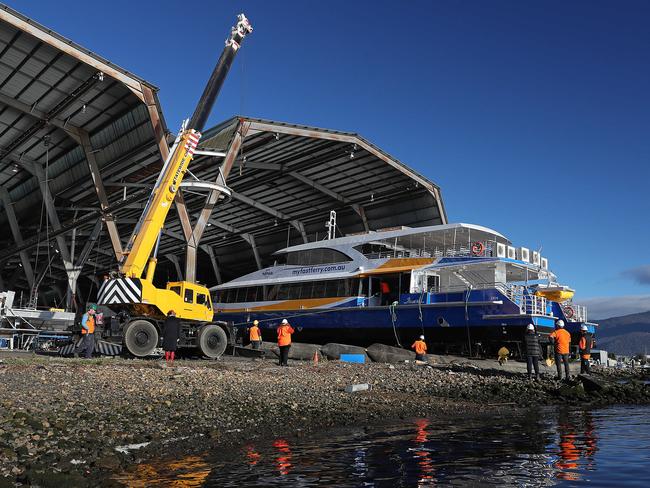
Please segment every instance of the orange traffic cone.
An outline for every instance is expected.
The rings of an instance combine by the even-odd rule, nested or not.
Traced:
[[[313,363],[314,365],[318,365],[319,359],[318,351],[315,351],[314,354],[313,359]]]

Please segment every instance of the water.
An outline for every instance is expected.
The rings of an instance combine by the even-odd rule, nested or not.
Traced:
[[[121,481],[131,486],[246,487],[289,486],[373,487],[486,486],[571,486],[584,485],[610,487],[648,486],[650,454],[650,418],[647,407],[614,407],[597,410],[572,410],[561,408],[539,409],[498,418],[469,418],[451,421],[445,418],[418,419],[381,427],[340,429],[326,434],[304,438],[287,437],[251,443],[234,452],[214,453],[140,465],[121,477]]]

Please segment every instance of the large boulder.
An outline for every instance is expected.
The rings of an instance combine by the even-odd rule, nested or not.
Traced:
[[[366,351],[364,347],[349,345],[334,343],[328,343],[321,347],[322,352],[329,360],[339,360],[342,353],[343,354],[358,354],[362,355],[367,359]]]
[[[415,353],[405,349],[376,343],[367,348],[366,352],[371,359],[376,362],[395,363],[411,360],[415,360]]]
[[[292,342],[291,347],[289,351],[289,358],[297,360],[312,360],[315,354],[318,354],[319,358],[322,358],[321,346],[314,344]]]
[[[277,343],[264,341],[261,344],[261,350],[265,352],[265,356],[268,358],[269,357],[274,357],[279,358],[279,349]]]

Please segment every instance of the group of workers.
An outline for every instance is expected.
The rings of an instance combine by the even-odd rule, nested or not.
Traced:
[[[277,334],[277,343],[280,353],[279,366],[288,366],[288,358],[292,340],[292,336],[295,332],[294,328],[289,323],[287,319],[283,319],[276,330]],[[262,336],[258,320],[254,320],[252,326],[248,329],[249,333],[249,339],[253,350],[260,350],[262,343]]]
[[[554,348],[554,357],[557,370],[557,379],[562,380],[562,368],[564,371],[566,380],[570,378],[569,359],[571,335],[565,328],[564,320],[556,320],[555,329],[549,336]],[[527,372],[530,379],[534,369],[535,379],[539,379],[539,359],[542,355],[542,351],[539,340],[539,334],[536,332],[533,324],[527,325],[527,332],[524,338],[525,351],[527,359]],[[595,341],[591,333],[589,333],[586,325],[581,325],[581,334],[578,346],[581,363],[580,374],[590,374],[590,357],[591,350],[595,345]]]

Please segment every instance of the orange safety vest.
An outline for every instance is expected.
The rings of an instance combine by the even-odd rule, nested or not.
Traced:
[[[421,340],[417,340],[412,344],[411,348],[415,350],[416,354],[425,354],[427,350],[427,347],[425,342]]]
[[[294,332],[294,330],[291,326],[287,324],[288,325],[282,325],[277,329],[278,337],[278,346],[285,346],[291,344],[291,336]]]
[[[249,337],[250,341],[259,341],[261,340],[260,331],[259,327],[254,325],[250,329],[250,333]]]
[[[555,339],[555,352],[559,354],[569,354],[569,348],[571,340],[571,334],[564,329],[557,329],[548,336]]]
[[[579,349],[581,352],[587,350],[587,341],[585,336],[580,337],[579,345]],[[586,360],[590,359],[590,353],[581,353],[581,358]],[[593,346],[594,348],[594,342],[592,338],[590,336],[591,343],[589,349],[590,350]]]
[[[88,326],[88,331],[82,327],[81,331],[82,335],[87,333],[94,334],[95,328],[95,321],[93,316],[88,315],[87,317],[86,324],[87,328]]]

